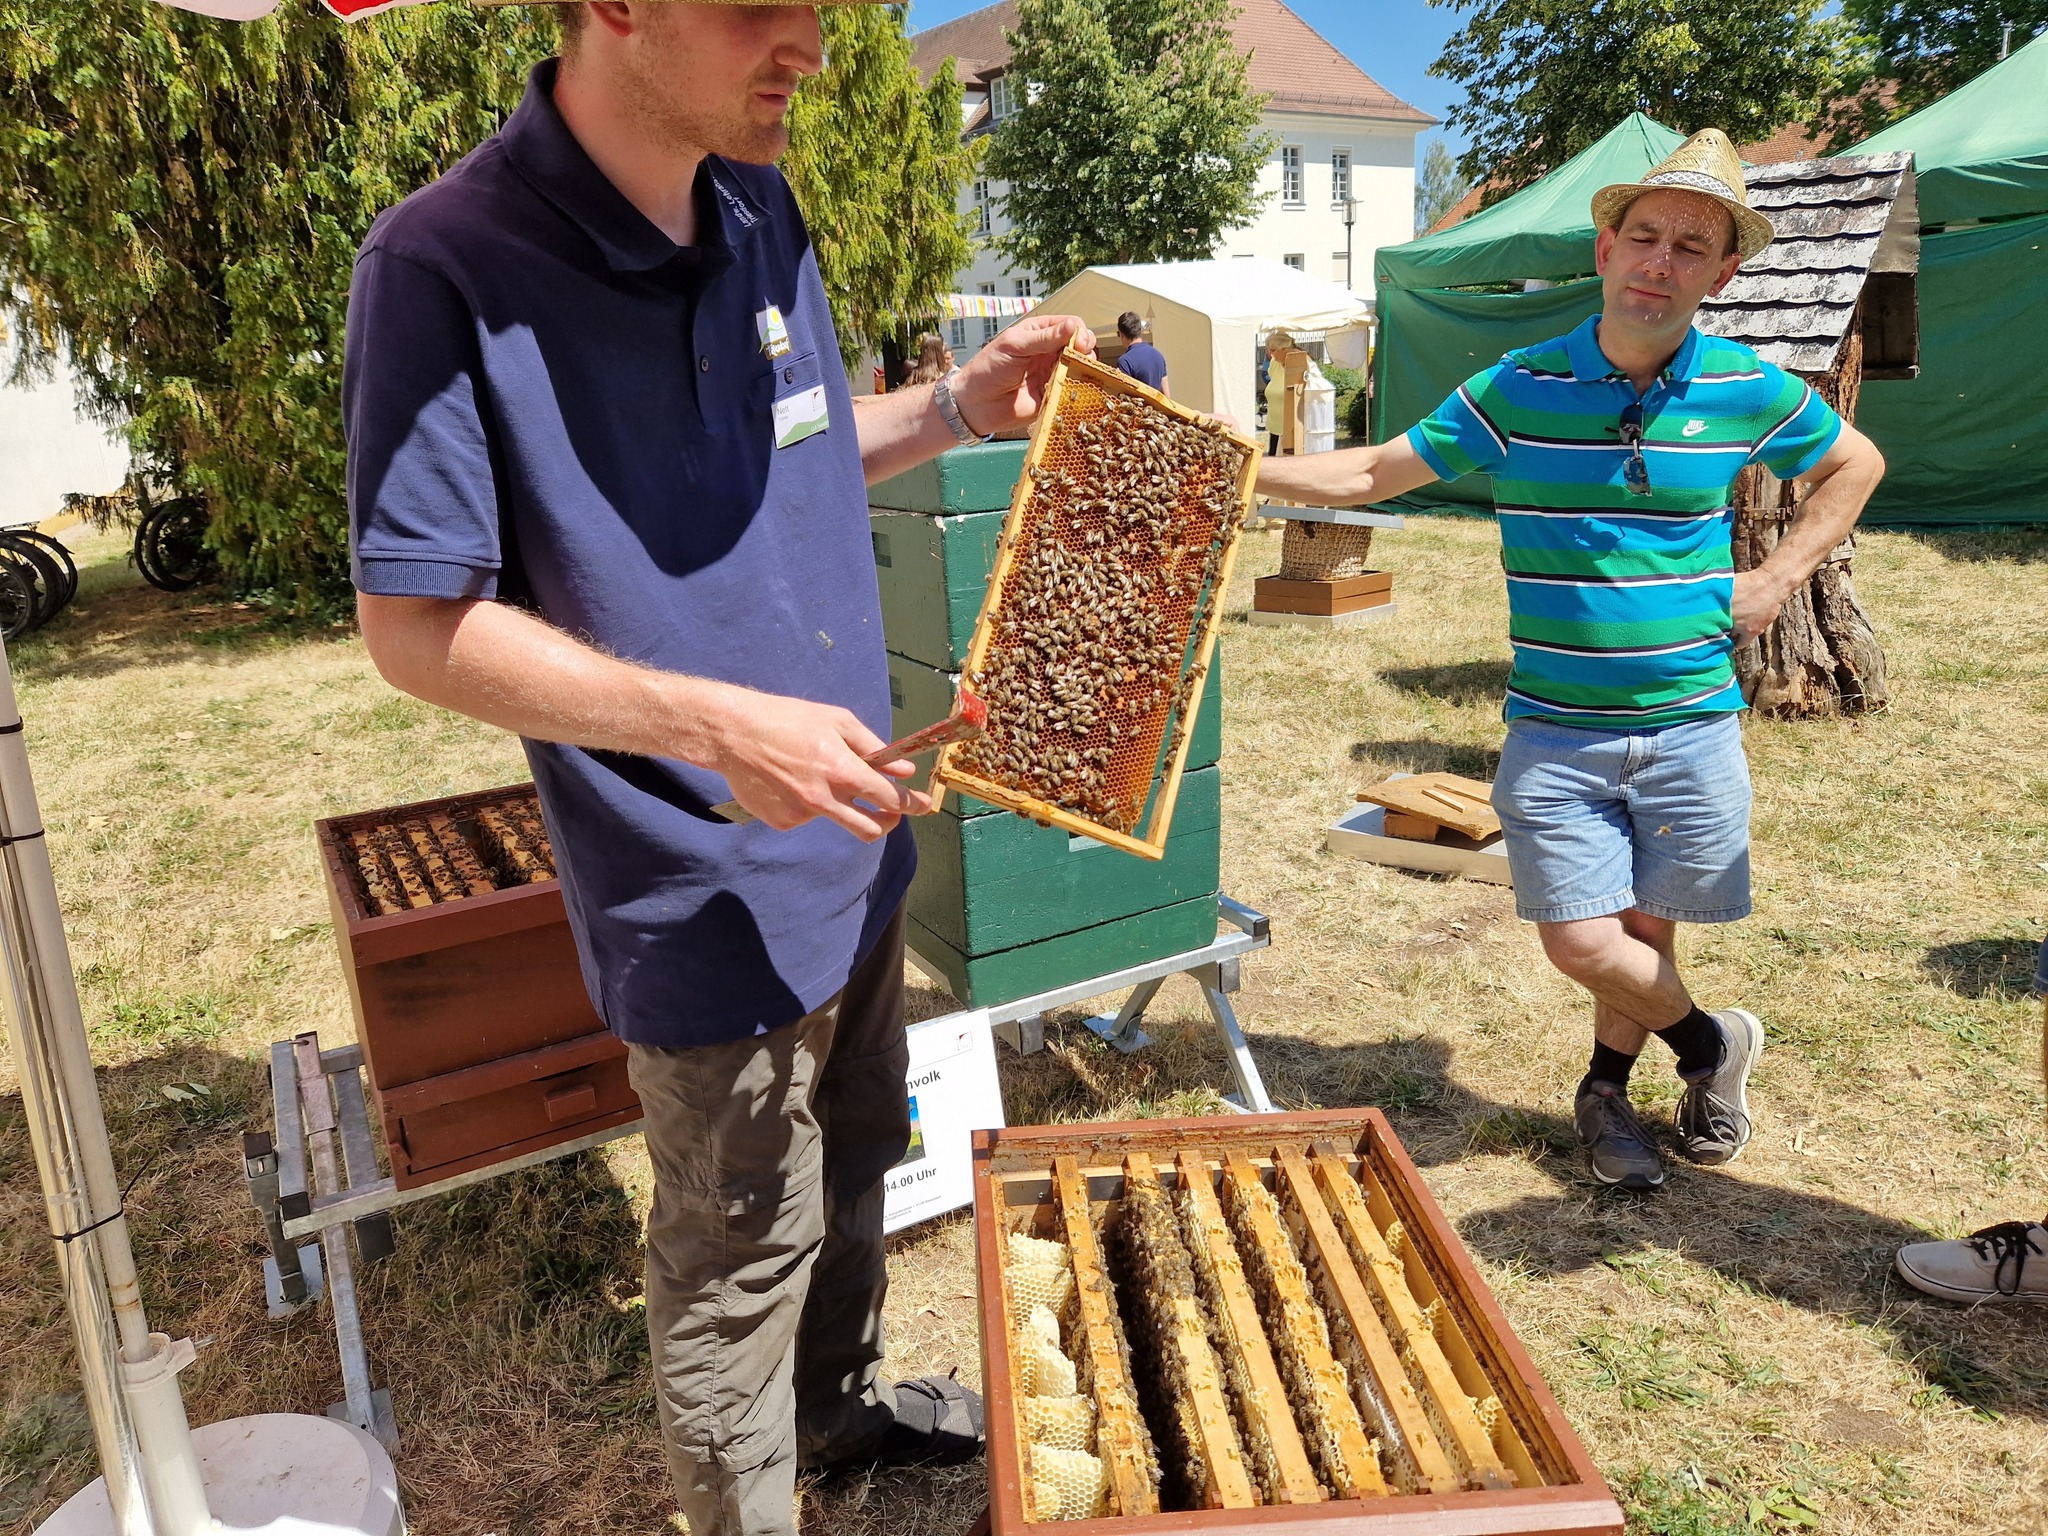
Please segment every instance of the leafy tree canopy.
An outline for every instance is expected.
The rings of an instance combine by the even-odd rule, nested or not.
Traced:
[[[1999,62],[2007,48],[2017,49],[2048,28],[2048,0],[1977,0],[1973,3],[1955,3],[1951,0],[1843,0],[1843,19],[1856,31],[1863,55],[1831,120],[1835,147],[1844,147],[1937,100]]]
[[[1426,233],[1470,191],[1472,182],[1459,171],[1447,145],[1441,138],[1430,141],[1416,183],[1415,228],[1418,235]]]
[[[224,22],[133,0],[0,0],[0,316],[16,334],[27,369],[68,351],[91,413],[125,427],[140,467],[209,505],[209,538],[238,589],[294,605],[316,605],[344,594],[346,526],[339,384],[347,285],[354,254],[375,215],[447,169],[516,107],[529,66],[554,48],[556,24],[546,10],[446,4],[400,9],[350,29],[301,0],[256,23]],[[892,307],[927,308],[966,254],[954,209],[964,158],[957,139],[959,87],[946,75],[921,89],[909,69],[902,8],[834,7],[823,12],[832,68],[798,96],[788,168],[811,225],[843,340],[879,334]]]
[[[1457,0],[1430,1],[1473,13],[1429,72],[1464,87],[1466,100],[1452,107],[1447,122],[1470,136],[1470,148],[1457,164],[1466,177],[1489,184],[1489,202],[1528,184],[1593,143],[1630,112],[1639,110],[1679,132],[1718,126],[1738,143],[1765,138],[1787,123],[1808,121],[1842,84],[1850,43],[1846,24],[1823,15],[1822,0]]]
[[[998,127],[987,160],[988,173],[1010,184],[1001,204],[1012,225],[996,242],[1009,261],[1054,288],[1089,265],[1207,258],[1224,232],[1249,222],[1257,211],[1256,180],[1273,142],[1257,130],[1265,98],[1249,90],[1246,63],[1231,34],[1231,0],[1022,0],[1010,73],[1029,85],[1015,95],[1020,107]]]

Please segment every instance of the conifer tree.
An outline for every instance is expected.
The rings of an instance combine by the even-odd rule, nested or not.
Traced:
[[[1231,0],[1022,0],[1009,71],[1018,82],[1018,110],[997,128],[987,160],[987,173],[1010,184],[1001,205],[1012,225],[996,242],[1014,267],[1034,272],[1049,289],[1089,265],[1207,258],[1224,232],[1249,222],[1257,211],[1256,180],[1273,142],[1257,130],[1265,98],[1249,90],[1246,62],[1231,33]]]

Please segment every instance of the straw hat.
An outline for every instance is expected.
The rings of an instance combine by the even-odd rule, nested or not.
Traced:
[[[1776,235],[1771,222],[1748,206],[1742,164],[1732,143],[1722,131],[1709,128],[1693,135],[1636,183],[1608,185],[1595,194],[1590,203],[1596,229],[1618,228],[1630,204],[1645,193],[1660,190],[1683,190],[1709,197],[1727,209],[1735,221],[1740,256],[1745,260],[1756,256]]]

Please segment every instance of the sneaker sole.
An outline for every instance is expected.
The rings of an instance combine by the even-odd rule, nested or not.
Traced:
[[[1700,1166],[1719,1167],[1728,1165],[1739,1158],[1753,1137],[1753,1124],[1747,1094],[1748,1081],[1764,1051],[1765,1037],[1760,1019],[1751,1012],[1741,1009],[1716,1010],[1716,1017],[1726,1022],[1739,1021],[1748,1037],[1749,1057],[1737,1087],[1735,1103],[1745,1129],[1742,1140],[1724,1155],[1695,1156],[1686,1148],[1688,1158]]]
[[[1959,1289],[1918,1273],[1908,1266],[1901,1255],[1895,1257],[1894,1271],[1909,1285],[1924,1294],[1970,1306],[1991,1302],[2024,1303],[2048,1306],[2048,1293],[2009,1295],[1996,1291],[1976,1291]]]
[[[1587,1170],[1598,1183],[1605,1187],[1620,1188],[1633,1193],[1646,1193],[1661,1189],[1668,1180],[1668,1172],[1661,1170],[1655,1178],[1632,1183],[1628,1177],[1613,1178],[1604,1174],[1588,1159],[1586,1163]]]

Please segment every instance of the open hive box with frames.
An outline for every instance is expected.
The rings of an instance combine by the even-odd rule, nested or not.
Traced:
[[[976,1242],[987,1390],[990,1526],[996,1536],[1052,1524],[1077,1536],[1284,1530],[1304,1536],[1503,1536],[1520,1532],[1619,1536],[1624,1517],[1381,1113],[1370,1109],[980,1132],[975,1141]]]
[[[934,783],[1150,859],[1162,857],[1223,600],[1251,499],[1259,455],[1254,442],[1087,358],[1067,352],[1051,377],[962,674],[963,684],[989,706],[985,735],[944,748],[934,769]]]

